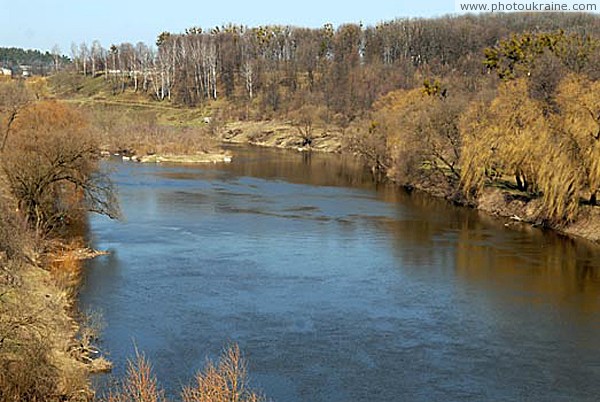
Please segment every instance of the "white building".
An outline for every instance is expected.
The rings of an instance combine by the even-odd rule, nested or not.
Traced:
[[[23,78],[24,77],[28,77],[32,75],[31,74],[32,66],[28,65],[20,65],[19,68],[21,69]]]

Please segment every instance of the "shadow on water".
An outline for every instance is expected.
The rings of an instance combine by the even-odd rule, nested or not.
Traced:
[[[237,341],[249,359],[253,383],[276,401],[465,400],[595,400],[600,391],[600,254],[597,247],[526,226],[507,229],[502,221],[420,194],[411,194],[386,186],[375,186],[356,160],[337,156],[278,151],[258,148],[234,148],[234,162],[228,165],[182,166],[154,166],[116,163],[115,177],[126,219],[122,224],[92,217],[90,236],[96,248],[112,250],[113,254],[90,261],[81,295],[81,305],[102,310],[108,325],[102,341],[115,365],[115,375],[123,374],[126,358],[133,354],[133,341],[152,358],[157,374],[172,397],[208,357],[217,356],[226,341]]]

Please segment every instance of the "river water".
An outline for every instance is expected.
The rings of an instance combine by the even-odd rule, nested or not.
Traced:
[[[94,247],[112,252],[88,263],[80,300],[83,309],[100,310],[107,325],[101,343],[115,365],[114,376],[121,376],[136,347],[150,358],[161,383],[172,397],[209,358],[216,358],[227,342],[237,342],[247,359],[252,385],[275,401],[429,401],[488,400],[597,401],[600,395],[600,252],[592,246],[526,227],[508,230],[502,222],[438,200],[372,184],[354,163],[333,155],[305,154],[256,148],[236,148],[233,164],[190,167],[111,163],[125,219],[119,223],[92,216],[90,237]]]

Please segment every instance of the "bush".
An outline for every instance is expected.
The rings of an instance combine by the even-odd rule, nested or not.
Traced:
[[[248,383],[247,365],[241,354],[239,347],[235,344],[224,350],[217,364],[209,360],[203,371],[196,373],[195,383],[184,388],[181,395],[183,402],[263,402],[264,398],[250,389]],[[164,391],[160,387],[152,371],[151,365],[147,358],[136,350],[136,359],[129,361],[125,377],[104,401],[107,402],[158,402],[165,401]]]
[[[105,402],[156,402],[165,401],[164,391],[159,386],[155,376],[152,372],[152,366],[146,357],[141,353],[136,350],[136,359],[128,361],[127,371],[125,377],[119,385],[116,391],[111,392]]]

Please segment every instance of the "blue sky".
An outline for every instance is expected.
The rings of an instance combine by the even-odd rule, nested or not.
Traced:
[[[368,25],[398,17],[428,17],[448,14],[454,11],[454,0],[366,0],[358,1],[324,0],[279,1],[269,0],[151,0],[143,1],[121,0],[91,0],[65,1],[43,0],[0,0],[0,47],[19,47],[49,50],[55,45],[59,46],[64,54],[69,54],[71,43],[91,42],[97,38],[105,47],[112,43],[145,41],[152,44],[161,31],[180,32],[191,26],[211,27],[230,22],[253,26],[264,24],[287,24],[301,26],[318,27],[329,21],[335,25],[346,22],[362,22]]]

